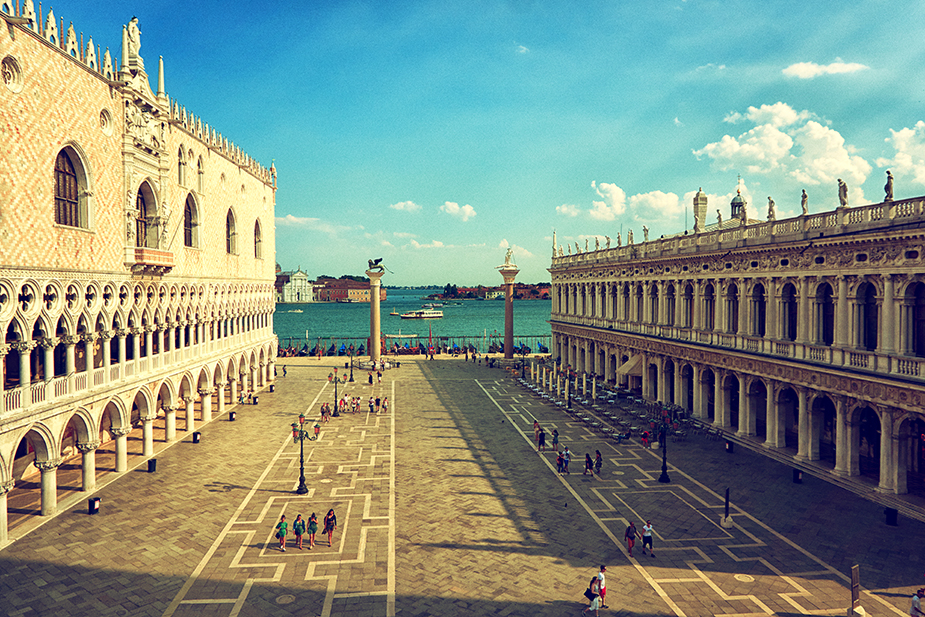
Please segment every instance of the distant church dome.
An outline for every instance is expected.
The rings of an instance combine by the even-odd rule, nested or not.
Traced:
[[[746,205],[746,201],[741,195],[740,189],[737,189],[737,193],[735,197],[734,196],[730,203],[731,207],[731,218],[741,218],[743,210]]]

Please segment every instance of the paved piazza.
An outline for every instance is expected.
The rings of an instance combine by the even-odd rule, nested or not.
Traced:
[[[660,454],[637,445],[608,443],[525,390],[507,372],[459,360],[409,361],[385,373],[382,384],[370,388],[360,372],[346,394],[388,396],[392,404],[389,415],[352,414],[324,424],[319,440],[304,444],[309,494],[297,496],[299,457],[289,426],[300,413],[334,397],[326,378],[334,363],[281,358],[289,376],[278,378],[276,393],[262,392],[258,406],[238,406],[235,423],[222,415],[204,427],[199,445],[187,439],[157,453],[158,471],[150,475],[140,455],[130,461],[132,469],[93,494],[102,498],[101,513],[89,517],[84,499],[33,529],[23,524],[10,530],[17,540],[0,551],[0,615],[138,615],[187,617],[292,615],[329,616],[570,615],[584,607],[582,592],[601,563],[608,565],[608,614],[681,615],[844,615],[850,600],[848,572],[853,563],[861,564],[862,606],[871,615],[906,615],[912,590],[923,584],[925,524],[901,518],[899,527],[885,526],[882,508],[814,477],[793,485],[789,468],[742,449],[726,454],[722,443],[697,436],[669,446],[671,484],[659,484]],[[323,514],[334,507],[339,521],[332,548],[319,532],[317,548],[277,550],[273,527],[280,516]],[[551,431],[555,427],[574,454],[570,476],[556,475],[553,453],[538,454],[533,446],[533,418]],[[654,522],[656,557],[645,556],[638,545],[631,560],[622,541],[627,520]],[[584,453],[600,449],[605,459],[601,478],[582,475]],[[733,528],[720,526],[726,487],[731,490]]]

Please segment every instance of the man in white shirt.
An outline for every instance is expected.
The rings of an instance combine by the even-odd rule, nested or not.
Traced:
[[[602,608],[609,608],[605,605],[606,589],[605,574],[606,570],[606,566],[601,565],[599,574],[598,575],[599,584],[600,606]]]
[[[919,588],[915,593],[912,598],[912,602],[911,607],[909,613],[911,617],[922,617],[923,613],[921,609],[921,597],[925,592],[925,588]]]
[[[643,542],[643,553],[646,554],[646,548],[648,547],[649,554],[654,558],[655,557],[653,547],[653,539],[652,535],[653,527],[650,520],[647,520],[643,527],[643,532],[642,536]]]

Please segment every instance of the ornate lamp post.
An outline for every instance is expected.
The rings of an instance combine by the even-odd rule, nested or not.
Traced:
[[[667,444],[668,430],[670,426],[666,417],[663,417],[660,429],[661,433],[660,440],[662,444],[663,455],[662,460],[662,467],[661,474],[658,480],[661,483],[670,483],[671,481],[668,475],[667,464]]]
[[[309,490],[306,485],[304,471],[304,440],[308,440],[312,441],[316,439],[320,430],[320,425],[315,424],[314,431],[306,430],[304,425],[305,419],[304,414],[299,414],[298,423],[291,423],[294,442],[298,442],[300,446],[300,472],[299,485],[295,493],[302,495],[308,493]]]
[[[525,367],[526,357],[528,350],[523,342],[521,344],[521,348],[520,352],[522,357],[522,370],[521,379],[525,379]]]
[[[353,372],[354,364],[355,347],[352,343],[349,347],[350,361],[350,373],[349,382],[352,383],[354,382]]]
[[[328,381],[334,384],[334,410],[332,415],[340,415],[337,411],[338,395],[338,385],[346,383],[346,379],[338,375],[336,367],[333,372],[328,375]]]

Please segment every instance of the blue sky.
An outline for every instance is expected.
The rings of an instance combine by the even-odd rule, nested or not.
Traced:
[[[925,36],[925,4],[918,2],[752,2],[725,0],[438,2],[322,2],[230,5],[206,0],[195,3],[81,3],[54,4],[55,13],[118,55],[121,25],[137,14],[143,35],[141,52],[154,80],[157,55],[165,56],[167,93],[267,166],[274,160],[280,176],[276,210],[277,260],[285,270],[299,266],[311,275],[361,274],[368,258],[384,257],[388,284],[499,284],[502,278],[494,270],[510,246],[524,282],[547,281],[553,229],[562,244],[634,230],[637,242],[645,224],[653,237],[692,227],[691,198],[700,186],[725,217],[740,174],[752,217],[763,218],[772,195],[780,218],[798,213],[800,190],[806,188],[811,212],[835,208],[838,177],[849,183],[851,205],[881,201],[886,168],[894,172],[896,199],[925,195]]]

